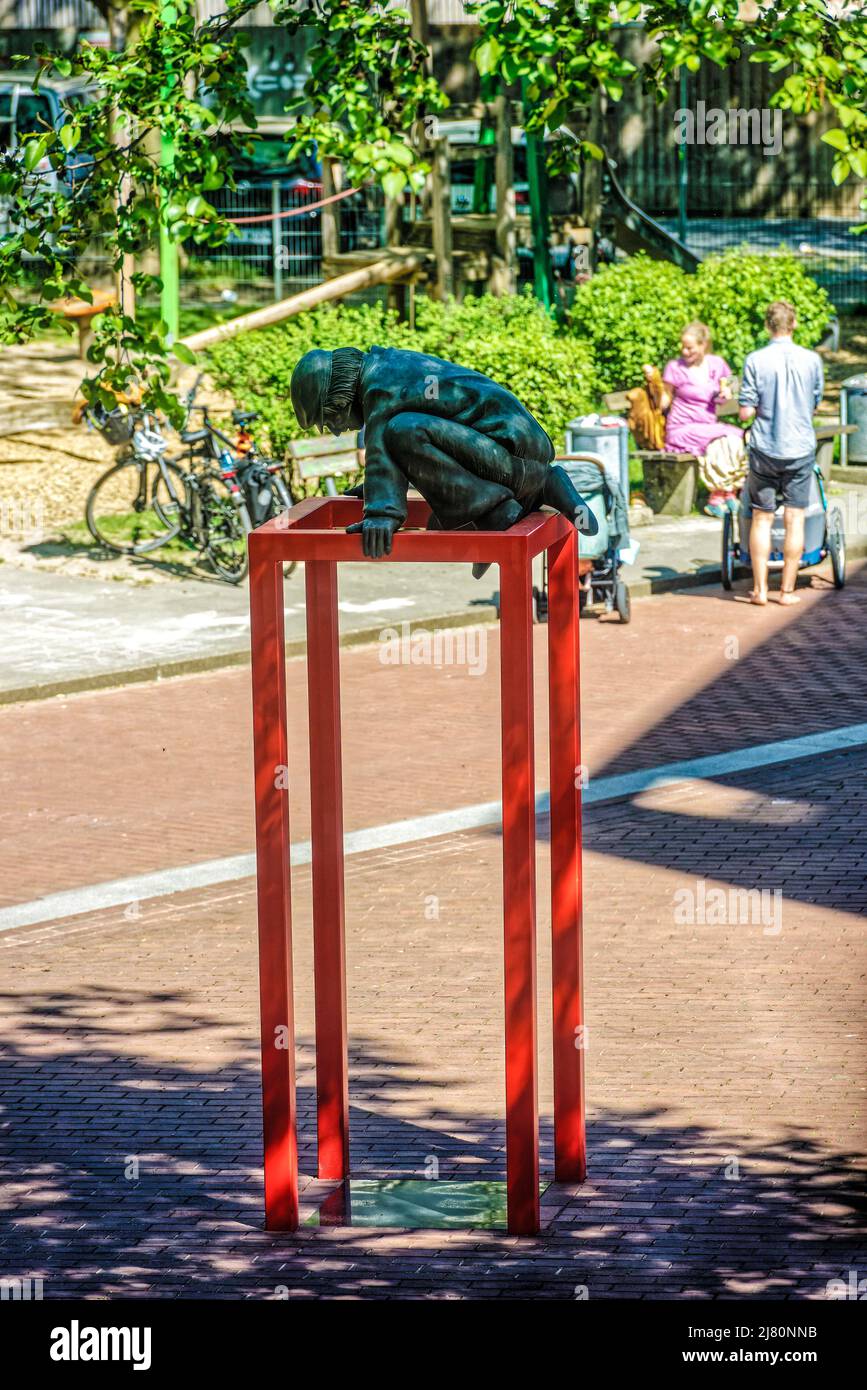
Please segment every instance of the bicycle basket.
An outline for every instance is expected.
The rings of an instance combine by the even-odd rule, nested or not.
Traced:
[[[97,403],[88,408],[87,415],[89,420],[110,444],[116,446],[128,442],[132,436],[136,421],[135,413],[126,405],[119,405],[110,411],[106,410],[101,403]]]

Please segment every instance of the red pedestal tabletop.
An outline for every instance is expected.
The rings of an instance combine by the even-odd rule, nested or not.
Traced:
[[[346,526],[362,518],[358,499],[309,498],[249,537],[266,1227],[294,1231],[299,1220],[289,858],[288,767],[282,561],[305,563],[307,610],[314,968],[319,1178],[340,1180],[349,1176],[349,1130],[341,742],[337,593],[337,562],[363,560],[360,535],[346,535]],[[531,560],[544,550],[548,552],[550,800],[555,1144],[555,1180],[579,1183],[585,1176],[583,991],[582,986],[579,677],[577,538],[572,526],[558,514],[535,513],[505,532],[426,531],[428,504],[410,500],[407,527],[395,536],[391,556],[369,564],[494,561],[500,569],[506,1117],[508,1230],[521,1235],[539,1230],[539,1167],[537,1081],[534,720]]]

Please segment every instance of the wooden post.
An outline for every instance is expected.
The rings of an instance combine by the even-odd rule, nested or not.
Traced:
[[[129,252],[125,252],[115,273],[115,287],[118,304],[126,316],[134,319],[136,311],[134,286],[132,276],[136,268],[134,256]],[[133,42],[138,22],[132,19],[126,12],[111,6],[108,13],[109,45],[116,52],[121,52]],[[120,147],[129,141],[133,134],[130,128],[122,126],[118,107],[113,105],[110,120],[110,137],[113,144]],[[126,175],[120,180],[117,191],[116,206],[119,213],[131,195],[132,188],[131,179]],[[88,344],[80,334],[80,355],[84,360]]]
[[[447,141],[435,135],[428,146],[431,159],[431,175],[429,181],[433,252],[435,261],[435,281],[432,287],[432,297],[442,299],[453,293],[453,280],[450,179]],[[426,0],[410,0],[411,30],[413,38],[427,48],[426,68],[428,75],[433,76],[433,60]],[[424,149],[427,143],[422,132],[424,125],[423,112],[419,112],[419,148]]]
[[[283,297],[283,255],[281,217],[281,187],[279,179],[273,179],[271,183],[272,201],[272,260],[273,298],[275,302],[279,303]]]
[[[450,173],[449,169],[448,140],[439,137],[432,143],[432,171],[431,175],[432,195],[431,211],[433,248],[436,278],[434,298],[443,299],[454,293],[452,247]]]
[[[402,195],[397,198],[386,198],[385,210],[386,244],[388,248],[399,248],[401,245],[403,200]],[[397,312],[401,318],[406,318],[406,296],[405,287],[390,282],[387,293],[387,307]]]
[[[495,163],[496,195],[496,248],[498,260],[496,283],[491,286],[493,293],[510,294],[515,292],[516,280],[516,220],[514,182],[514,163],[511,133],[512,105],[506,93],[501,91],[496,100],[497,141]]]
[[[590,245],[590,262],[592,269],[596,268],[599,230],[603,212],[603,161],[584,156],[581,167],[581,189],[582,199],[579,211],[585,226],[592,231],[592,239]],[[592,142],[604,148],[606,144],[605,97],[598,95],[591,100],[587,136]]]
[[[323,264],[340,253],[341,202],[335,202],[322,208],[321,215],[322,258]],[[328,198],[343,190],[343,175],[342,166],[334,160],[324,159],[322,166],[323,197]]]

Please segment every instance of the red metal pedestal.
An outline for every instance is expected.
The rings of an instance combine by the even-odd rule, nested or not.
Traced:
[[[504,533],[426,531],[428,504],[410,500],[407,528],[397,534],[387,563],[489,561],[500,565],[507,1182],[508,1230],[529,1235],[539,1230],[539,1182],[536,1015],[534,716],[531,569],[534,556],[549,552],[549,688],[554,1058],[555,1179],[578,1183],[586,1174],[583,1060],[578,596],[576,532],[560,515],[535,513]],[[350,498],[309,499],[256,531],[249,538],[266,1219],[267,1229],[294,1230],[299,1222],[293,1014],[282,561],[304,560],[306,573],[312,822],[312,851],[319,1178],[341,1179],[349,1176],[348,1081],[344,922],[342,790],[336,564],[341,560],[362,560],[360,535],[345,535],[345,527],[361,518],[361,502]]]

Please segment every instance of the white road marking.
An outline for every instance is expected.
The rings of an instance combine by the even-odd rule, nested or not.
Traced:
[[[583,790],[583,805],[632,797],[651,788],[659,788],[700,778],[711,778],[808,757],[817,757],[867,745],[867,722],[821,732],[592,780]],[[255,854],[244,854],[100,883],[59,893],[0,909],[0,931],[63,919],[72,916],[245,878],[255,874]],[[502,825],[502,803],[495,801],[375,826],[347,833],[343,839],[346,856],[426,840],[462,831]],[[311,843],[307,841],[291,845],[290,864],[294,867],[311,862]],[[550,809],[548,792],[536,796],[536,815],[545,817]]]

